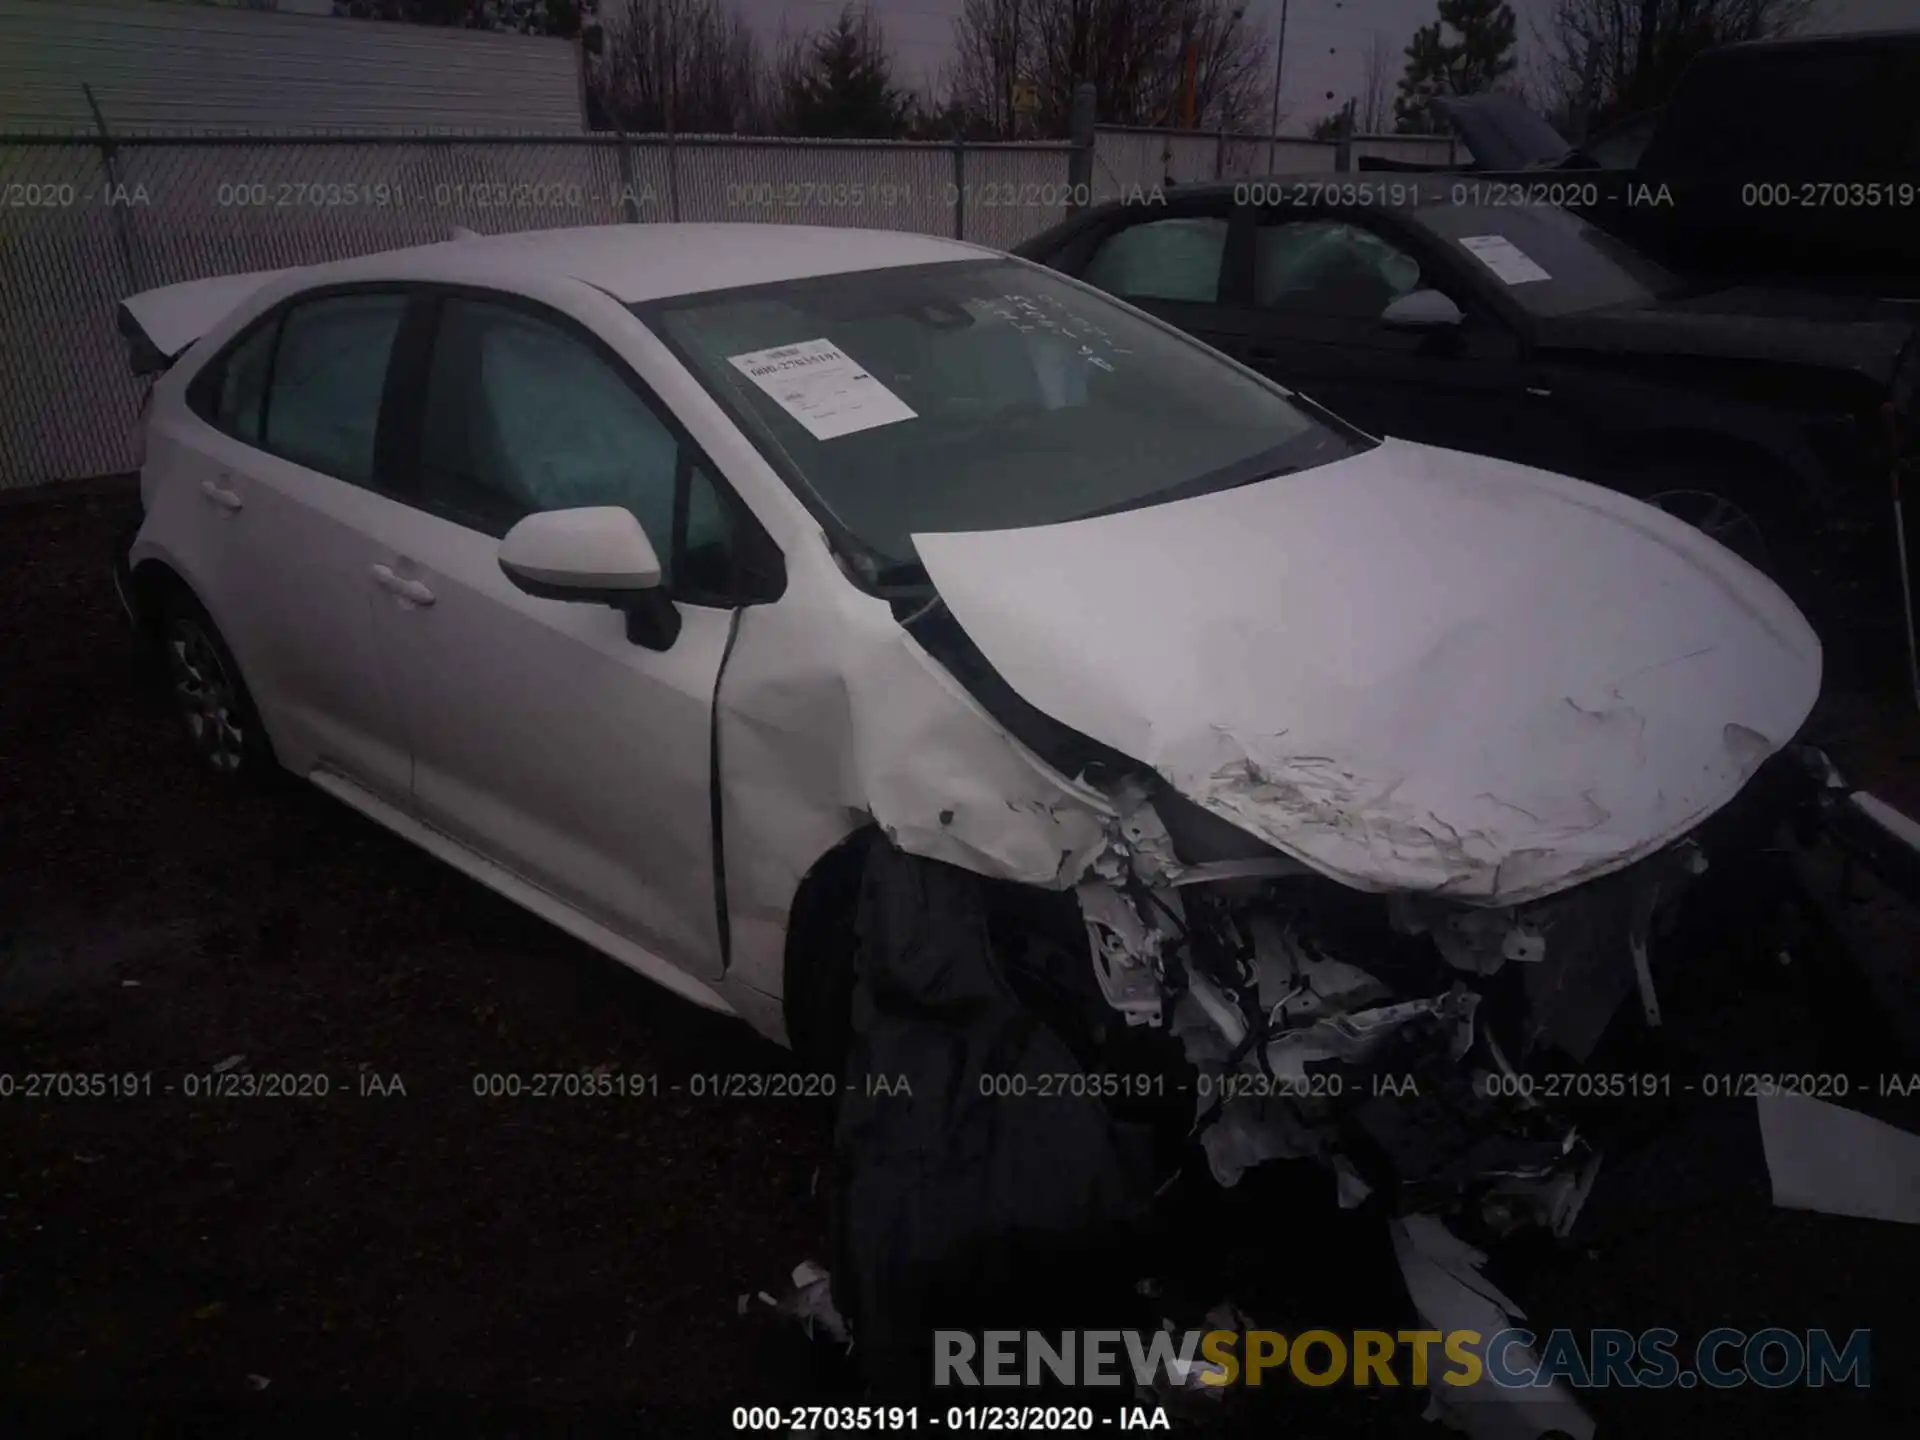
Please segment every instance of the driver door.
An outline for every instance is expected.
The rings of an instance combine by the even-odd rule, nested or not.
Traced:
[[[1236,308],[1231,354],[1369,432],[1479,453],[1499,454],[1511,425],[1512,403],[1524,393],[1518,338],[1450,274],[1436,274],[1429,259],[1370,224],[1365,214],[1314,213],[1294,206],[1248,212],[1250,273],[1243,304]],[[1391,328],[1380,318],[1389,303],[1418,289],[1440,289],[1465,313],[1459,326],[1415,332]]]
[[[380,600],[377,619],[414,745],[413,802],[420,819],[680,969],[708,978],[722,971],[715,901],[710,789],[713,698],[731,623],[731,564],[749,519],[681,429],[621,359],[573,320],[511,297],[451,291],[437,296],[410,449],[411,510],[380,559],[397,581]],[[510,583],[498,563],[499,541],[517,520],[537,510],[622,504],[638,518],[663,562],[664,587],[683,617],[679,635],[662,651],[630,642],[622,613],[602,605],[533,598]]]

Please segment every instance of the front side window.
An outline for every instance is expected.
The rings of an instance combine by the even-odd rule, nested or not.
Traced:
[[[1105,237],[1089,260],[1081,278],[1101,289],[1126,298],[1213,304],[1218,299],[1229,223],[1222,217],[1163,218],[1133,225]]]
[[[669,550],[679,447],[675,435],[613,367],[581,339],[518,308],[489,301],[451,298],[443,306],[429,370],[420,459],[422,499],[477,527],[499,535],[529,513],[589,506],[619,505],[633,512],[664,561]]]
[[[736,537],[732,509],[703,465],[683,452],[677,435],[609,360],[578,336],[519,307],[455,296],[444,301],[429,366],[419,460],[421,502],[463,524],[499,536],[530,513],[591,506],[621,506],[638,518],[661,561],[664,579],[697,593],[723,593],[731,583]],[[684,529],[677,537],[675,501],[684,461],[686,474]]]
[[[1283,220],[1260,225],[1256,232],[1256,303],[1263,308],[1299,314],[1374,319],[1393,301],[1421,287],[1420,262],[1367,229],[1344,222],[1316,220]]]
[[[333,295],[297,304],[285,315],[273,360],[271,385],[262,417],[262,447],[308,468],[357,484],[370,484],[374,477],[375,444],[387,367],[406,302],[399,293]]]
[[[1009,528],[1053,523],[1162,501],[1341,459],[1370,443],[1180,334],[1039,267],[1012,260],[982,260],[867,271],[687,296],[635,307],[805,500],[834,517],[870,576],[915,563],[912,533]]]

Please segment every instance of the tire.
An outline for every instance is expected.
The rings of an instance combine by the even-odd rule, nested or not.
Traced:
[[[1624,467],[1614,487],[1689,523],[1777,582],[1788,568],[1792,528],[1771,472],[1731,457],[1703,457],[1699,459],[1662,459]]]
[[[185,590],[169,590],[160,603],[155,630],[169,703],[202,769],[225,784],[263,784],[272,777],[278,767],[265,731],[235,659],[204,607]]]

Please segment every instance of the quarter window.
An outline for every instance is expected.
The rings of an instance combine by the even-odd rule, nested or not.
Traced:
[[[339,294],[299,304],[287,312],[273,362],[271,385],[262,421],[262,447],[298,464],[361,485],[373,481],[376,436],[388,362],[406,303],[401,294]]]
[[[277,321],[270,321],[257,327],[222,361],[210,418],[215,426],[233,437],[251,445],[260,444],[260,417],[273,345],[277,330]]]

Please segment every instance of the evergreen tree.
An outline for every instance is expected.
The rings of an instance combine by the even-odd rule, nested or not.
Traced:
[[[1514,12],[1504,0],[1438,0],[1438,19],[1416,31],[1406,50],[1407,62],[1395,102],[1396,130],[1405,133],[1443,133],[1447,126],[1431,104],[1437,95],[1467,95],[1488,91],[1515,68],[1516,22]]]
[[[898,138],[906,132],[914,107],[910,96],[893,84],[892,64],[881,27],[870,10],[847,5],[831,28],[812,37],[787,65],[782,79],[787,127],[796,135],[829,138]]]

